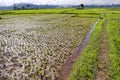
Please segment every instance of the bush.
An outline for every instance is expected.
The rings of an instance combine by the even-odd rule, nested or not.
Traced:
[[[0,17],[1,20],[3,18],[1,17]]]

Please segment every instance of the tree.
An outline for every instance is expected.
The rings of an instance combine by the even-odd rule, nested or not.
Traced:
[[[84,4],[80,4],[77,8],[78,9],[84,9],[85,5],[84,7]]]
[[[81,4],[81,8],[84,9],[84,4]]]

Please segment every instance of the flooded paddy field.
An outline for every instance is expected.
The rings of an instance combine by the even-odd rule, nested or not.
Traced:
[[[84,39],[87,33],[90,31],[91,27],[97,19],[98,18],[93,18],[85,17],[87,18],[81,17],[73,17],[72,18],[73,14],[27,14],[23,15],[1,15],[2,19],[0,21],[0,80],[54,80],[59,76],[58,71],[61,70],[61,67],[65,62],[67,60],[74,54]]]

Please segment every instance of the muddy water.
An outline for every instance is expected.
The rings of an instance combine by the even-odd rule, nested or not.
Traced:
[[[89,40],[91,35],[95,28],[99,20],[99,17],[96,22],[92,25],[90,30],[86,36],[86,37],[81,45],[80,45],[78,50],[77,51],[78,54],[82,52],[83,48],[85,47]]]

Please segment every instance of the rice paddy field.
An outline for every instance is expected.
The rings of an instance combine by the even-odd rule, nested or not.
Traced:
[[[51,9],[29,10],[22,10],[0,11],[0,80],[119,80],[120,78],[120,36],[120,8],[115,9],[103,8],[94,8],[92,9],[85,9],[81,10],[73,9]],[[71,61],[72,66],[69,66],[68,61]],[[63,66],[67,64],[67,68]],[[63,72],[69,68],[67,72]],[[72,57],[77,54],[75,58]]]

